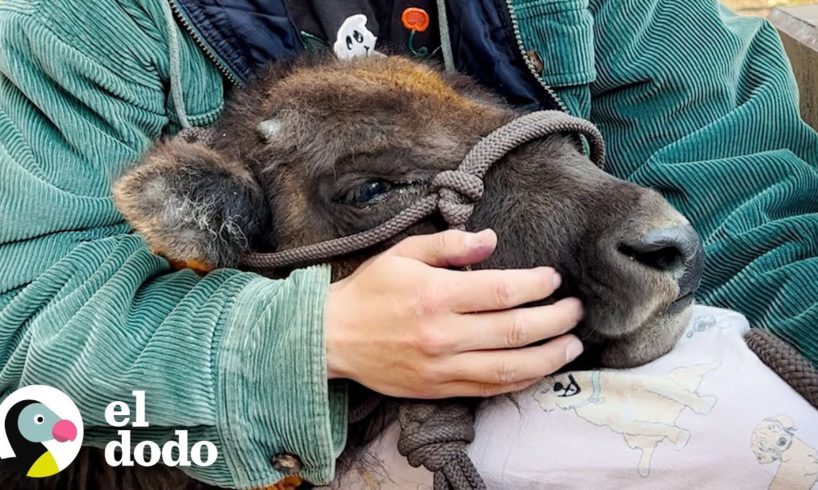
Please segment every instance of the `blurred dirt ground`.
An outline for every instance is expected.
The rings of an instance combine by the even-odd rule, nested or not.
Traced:
[[[753,15],[765,17],[768,15],[769,11],[776,7],[818,4],[818,0],[722,0],[722,3],[736,12],[746,15]]]

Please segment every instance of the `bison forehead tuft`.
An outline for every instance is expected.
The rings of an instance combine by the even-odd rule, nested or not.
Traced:
[[[418,102],[428,105],[430,109],[439,109],[441,105],[452,106],[471,111],[484,111],[483,106],[454,89],[437,69],[397,56],[391,56],[378,59],[367,59],[343,61],[336,61],[324,67],[318,72],[311,67],[298,68],[278,86],[272,88],[271,95],[282,88],[286,91],[310,92],[316,95],[331,92],[340,97],[375,95],[379,98],[391,95],[405,102]]]

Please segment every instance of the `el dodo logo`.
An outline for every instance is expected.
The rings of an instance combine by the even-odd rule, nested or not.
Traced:
[[[17,468],[28,476],[38,478],[52,476],[69,466],[79,453],[83,436],[83,424],[79,410],[70,398],[62,392],[52,387],[40,385],[30,385],[14,391],[0,404],[0,429],[2,433],[0,440],[0,457],[16,464]]]
[[[79,410],[70,398],[58,389],[42,385],[32,385],[14,391],[0,405],[0,420],[2,431],[0,441],[0,458],[12,462],[29,477],[40,478],[54,475],[65,469],[76,459],[81,447],[83,436],[83,423]],[[105,448],[105,462],[112,466],[154,466],[161,460],[166,466],[211,466],[219,455],[216,446],[210,441],[198,441],[188,448],[188,430],[174,430],[175,440],[166,441],[163,445],[144,439],[131,448],[131,431],[121,427],[147,428],[145,391],[133,390],[135,412],[132,423],[129,405],[123,401],[113,401],[106,407],[104,415],[108,425],[117,428],[119,439],[108,442]]]

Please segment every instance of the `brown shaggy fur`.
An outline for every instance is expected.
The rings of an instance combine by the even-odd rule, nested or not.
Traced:
[[[519,112],[463,77],[397,56],[350,61],[312,60],[274,67],[230,103],[215,130],[215,140],[207,147],[171,139],[160,143],[114,189],[117,206],[154,249],[175,262],[195,262],[213,267],[234,266],[241,253],[250,250],[276,250],[310,244],[368,229],[392,216],[428,191],[428,185],[435,173],[456,167],[478,139],[518,116]],[[485,179],[486,193],[468,224],[468,229],[494,228],[500,239],[496,253],[480,267],[509,269],[553,264],[563,273],[563,285],[550,301],[573,294],[583,300],[587,314],[577,333],[586,341],[586,363],[628,367],[645,362],[665,353],[675,343],[689,315],[689,308],[668,308],[680,296],[696,289],[698,266],[655,267],[627,251],[627,245],[652,230],[689,226],[658,194],[607,175],[582,155],[573,136],[555,136],[519,147],[491,169]],[[111,488],[175,488],[167,474],[153,469],[150,486],[138,479],[122,480]],[[333,261],[334,279],[348,275],[362,260],[390,244]],[[115,478],[104,462],[77,462],[68,472],[87,472],[92,465],[105,474],[80,478]],[[428,233],[443,228],[440,218],[432,218],[411,229],[408,233]]]

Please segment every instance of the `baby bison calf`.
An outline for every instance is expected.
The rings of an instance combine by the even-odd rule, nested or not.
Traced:
[[[114,186],[117,206],[152,248],[173,262],[203,271],[237,265],[245,252],[285,250],[356,233],[379,225],[430,192],[431,179],[441,171],[455,169],[478,140],[522,114],[465,78],[399,57],[378,57],[350,61],[308,60],[274,67],[231,101],[207,142],[190,142],[180,137],[161,142]],[[656,193],[609,176],[584,156],[574,135],[558,134],[519,146],[490,168],[484,180],[485,190],[465,228],[493,228],[499,236],[498,249],[480,268],[525,268],[546,265],[557,267],[564,283],[549,302],[568,296],[581,298],[586,316],[576,330],[587,346],[582,358],[589,364],[623,367],[644,363],[669,351],[683,330],[701,274],[701,245],[688,222]],[[203,488],[180,473],[159,469],[113,469],[104,464],[100,455],[87,450],[68,470],[54,478],[36,482],[38,488],[80,484],[105,488]],[[344,277],[369,256],[390,245],[386,243],[332,260],[334,279]],[[439,216],[433,216],[408,229],[407,234],[428,233],[445,228]],[[17,479],[23,489],[36,483]],[[4,489],[16,484],[1,477]]]
[[[235,266],[243,252],[288,249],[356,233],[384,222],[429,192],[430,181],[439,171],[456,169],[471,147],[489,133],[522,114],[465,78],[395,56],[346,61],[314,59],[274,68],[230,103],[207,144],[184,142],[181,137],[159,144],[115,186],[115,199],[123,213],[155,251],[178,263],[202,269]],[[701,273],[701,246],[695,231],[658,194],[609,176],[584,157],[573,136],[559,135],[527,143],[491,167],[485,179],[485,193],[467,224],[468,229],[494,228],[500,238],[496,253],[479,268],[519,268],[554,265],[563,276],[563,285],[550,301],[571,295],[582,299],[586,314],[578,332],[586,341],[587,360],[615,367],[638,365],[669,351],[683,329]],[[342,277],[386,245],[333,260],[334,279]],[[443,228],[442,220],[433,217],[410,229],[408,233],[427,233]]]

